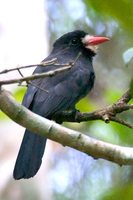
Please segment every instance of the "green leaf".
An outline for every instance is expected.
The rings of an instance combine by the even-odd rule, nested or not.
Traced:
[[[110,104],[114,103],[115,102],[121,97],[122,93],[123,92],[117,89],[112,88],[114,89],[111,88],[107,88],[104,94],[104,97],[107,103]]]
[[[127,200],[132,200],[133,198],[133,184],[131,183],[127,184],[129,185],[123,185],[125,186],[120,185],[119,187],[112,188],[112,190],[106,192],[105,197],[102,197],[102,200],[120,200],[118,199]]]
[[[16,99],[18,101],[21,103],[25,92],[27,88],[26,87],[22,87],[21,88],[17,88],[17,90],[15,90],[14,94],[13,92],[13,95]]]
[[[123,53],[123,57],[125,64],[129,64],[133,59],[133,48],[131,48],[127,50]]]
[[[24,87],[20,87],[22,88],[17,88],[13,93],[13,95],[17,101],[21,103],[26,89],[28,88]],[[8,120],[9,119],[1,110],[0,113],[0,120]]]
[[[93,110],[94,108],[95,110],[95,105],[90,101],[88,97],[86,97],[84,98],[77,103],[76,105],[76,109],[80,110],[82,112],[88,112]]]
[[[106,20],[105,18],[107,17],[118,22],[125,30],[131,33],[133,33],[133,26],[132,28],[133,20],[133,1],[129,0],[123,0],[119,1],[113,0],[109,1],[97,0],[84,0],[88,8],[88,13],[91,12],[92,9],[94,9],[99,16]]]
[[[133,99],[133,78],[130,83],[130,88],[131,96]]]
[[[1,110],[0,112],[0,120],[8,120],[9,118],[5,115],[7,114],[4,114]]]

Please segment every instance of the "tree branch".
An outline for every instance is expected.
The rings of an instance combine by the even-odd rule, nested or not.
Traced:
[[[63,68],[60,64],[61,67],[57,69],[48,71],[48,72],[43,73],[39,74],[35,74],[30,76],[18,78],[7,80],[0,81],[0,86],[2,85],[6,85],[10,84],[19,83],[19,84],[25,81],[36,80],[34,79],[44,78],[49,76],[53,76],[57,74],[58,73],[60,73],[64,71],[69,70],[72,66],[73,65],[64,66],[63,64]]]
[[[133,165],[133,148],[125,147],[120,146],[111,144],[94,139],[81,133],[64,127],[54,122],[37,115],[33,113],[21,105],[17,102],[15,100],[11,95],[10,93],[4,90],[1,90],[0,95],[0,109],[13,120],[24,127],[25,127],[31,131],[37,133],[61,144],[65,146],[68,146],[74,148],[91,156],[95,158],[102,158],[116,163],[120,165]]]
[[[129,124],[129,123],[124,121],[124,120],[118,118],[117,115],[118,114],[128,110],[133,109],[133,104],[126,104],[130,101],[131,97],[130,92],[128,89],[117,102],[104,108],[93,112],[87,113],[82,113],[78,111],[77,112],[69,111],[60,112],[54,115],[53,118],[54,120],[59,121],[59,120],[62,122],[66,121],[73,122],[80,122],[94,120],[102,120],[106,123],[109,123],[110,121],[114,121],[130,128],[133,128],[133,125]]]
[[[13,79],[0,81],[0,86],[5,85],[17,83],[19,83],[19,84],[25,81],[29,81],[41,78],[44,78],[49,76],[53,76],[64,71],[68,70],[73,66],[74,66],[76,62],[81,55],[81,52],[79,52],[75,58],[75,59],[69,62],[70,63],[61,64],[57,62],[57,58],[52,59],[47,61],[43,61],[39,64],[35,65],[37,64],[32,65],[24,66],[17,67],[12,69],[6,69],[0,72],[0,74],[1,74],[17,70],[20,74],[22,76],[21,78],[17,78]],[[36,66],[39,66],[44,67],[50,65],[54,66],[58,67],[56,66],[60,67],[54,70],[50,70],[47,72],[39,74],[34,74],[30,76],[24,77],[22,75],[20,71],[20,69],[28,68]]]
[[[4,69],[4,70],[0,72],[0,74],[9,73],[7,72],[17,71],[17,70],[29,68],[38,66],[42,66],[43,67],[52,65],[56,63],[57,59],[58,58],[55,58],[48,61],[45,61],[44,63],[44,61],[40,63],[36,64],[29,65],[23,66],[18,66],[14,68],[8,69]]]

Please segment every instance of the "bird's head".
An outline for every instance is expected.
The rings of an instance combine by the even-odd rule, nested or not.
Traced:
[[[80,30],[75,30],[77,31],[70,32],[65,34],[58,39],[56,41],[53,46],[57,53],[57,50],[60,51],[67,49],[73,49],[75,51],[81,51],[79,50],[86,52],[92,56],[94,56],[95,55],[97,51],[98,45],[107,41],[109,41],[109,38],[100,36],[95,36],[89,35],[89,34],[85,32]]]

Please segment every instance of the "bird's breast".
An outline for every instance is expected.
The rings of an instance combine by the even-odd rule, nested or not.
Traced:
[[[77,86],[78,86],[80,90],[79,94],[79,98],[81,98],[87,95],[89,91],[93,88],[95,77],[95,76],[94,72],[89,72],[91,73],[85,73],[83,76],[76,80]]]

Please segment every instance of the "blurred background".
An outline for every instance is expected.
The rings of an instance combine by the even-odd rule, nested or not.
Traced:
[[[133,26],[133,2],[129,0],[114,1],[80,0],[21,0],[0,0],[0,71],[22,65],[34,64],[38,63],[46,57],[51,49],[53,43],[58,37],[67,32],[77,29],[82,29],[90,34],[99,35],[110,37],[110,42],[101,45],[98,54],[94,60],[94,67],[96,74],[96,82],[93,90],[88,96],[78,103],[77,108],[81,111],[89,112],[106,106],[114,102],[129,88],[130,82],[133,77],[133,62],[128,62],[133,55]],[[48,141],[41,168],[35,177],[28,180],[23,180],[15,181],[12,177],[12,173],[19,148],[23,135],[24,129],[6,117],[4,114],[0,113],[0,200],[21,200],[25,199],[30,200],[116,200],[120,199],[127,200],[133,200],[133,167],[129,166],[121,166],[102,159],[95,160],[91,157],[68,147],[64,147],[57,143]],[[64,125],[73,129],[78,130],[92,137],[115,144],[126,146],[133,146],[133,130],[115,123],[106,124],[100,121],[92,121],[94,122],[76,123],[64,123]],[[14,85],[4,87],[12,92],[17,100],[21,102],[26,88]],[[133,124],[133,111],[122,113],[120,117]],[[18,76],[18,72],[1,75],[0,80]],[[32,69],[21,72],[25,75],[32,74]]]

